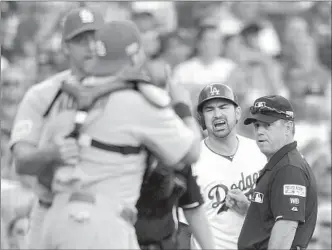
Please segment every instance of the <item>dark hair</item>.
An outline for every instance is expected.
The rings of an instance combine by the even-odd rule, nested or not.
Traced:
[[[201,40],[206,32],[211,31],[217,31],[219,30],[217,26],[216,25],[206,24],[204,25],[200,25],[198,28],[196,38],[196,42],[202,41]]]
[[[256,23],[253,23],[246,26],[241,30],[240,34],[247,45],[249,42],[249,37],[253,35],[255,36],[256,35],[257,37],[258,33],[262,30],[262,27]]]
[[[133,12],[131,16],[131,19],[134,20],[146,18],[155,18],[153,14],[151,12],[145,11],[142,11],[138,12]]]
[[[164,53],[166,51],[170,44],[172,40],[175,40],[181,42],[179,43],[187,44],[189,41],[189,37],[185,34],[178,30],[176,31],[174,31],[166,33],[162,35],[160,35],[160,53]]]
[[[206,32],[211,31],[219,31],[218,27],[216,25],[208,24],[204,24],[199,26],[196,34],[196,38],[193,52],[191,56],[190,57],[198,56],[197,55],[198,51],[198,47],[197,49],[199,43],[202,39]]]

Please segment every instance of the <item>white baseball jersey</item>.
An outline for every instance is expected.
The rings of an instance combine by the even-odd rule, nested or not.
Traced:
[[[228,190],[233,189],[240,189],[247,195],[252,190],[259,175],[259,171],[264,167],[267,161],[264,155],[261,153],[254,140],[249,139],[241,136],[236,136],[239,140],[239,147],[232,161],[210,150],[207,146],[205,140],[202,143],[202,149],[200,159],[193,167],[193,174],[197,177],[197,181],[201,188],[201,191],[205,202],[203,206],[208,218],[215,241],[217,249],[237,249],[237,243],[241,228],[244,221],[244,216],[240,215],[233,210],[226,207],[225,200]],[[193,249],[200,249],[199,245],[193,237],[191,243]]]

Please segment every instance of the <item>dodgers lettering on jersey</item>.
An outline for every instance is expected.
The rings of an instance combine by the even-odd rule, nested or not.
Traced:
[[[241,136],[237,136],[239,140],[239,145],[238,150],[232,161],[224,157],[213,152],[206,145],[204,140],[202,143],[202,150],[200,159],[193,167],[193,174],[197,177],[197,181],[200,187],[205,202],[203,206],[208,218],[214,236],[217,249],[237,249],[237,243],[241,228],[244,221],[244,217],[233,210],[228,208],[225,203],[227,193],[231,189],[239,189],[243,191],[245,195],[249,197],[252,193],[259,175],[259,171],[266,165],[266,158],[259,150],[255,141]],[[196,249],[200,249],[199,245],[196,240],[192,237],[192,248]]]

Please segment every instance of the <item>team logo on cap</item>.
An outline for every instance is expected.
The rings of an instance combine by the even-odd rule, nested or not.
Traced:
[[[127,55],[131,56],[137,53],[139,49],[139,44],[135,42],[131,44],[126,47],[126,51]]]
[[[210,94],[211,96],[218,95],[219,95],[220,91],[221,90],[219,90],[214,86],[210,86]]]
[[[79,15],[81,19],[82,23],[92,23],[94,20],[94,16],[91,11],[84,9],[80,11],[79,14]]]
[[[254,105],[254,107],[258,108],[263,107],[267,106],[266,105],[266,102],[256,102]]]
[[[106,55],[107,53],[105,43],[99,40],[97,42],[96,40],[95,46],[96,54],[101,57],[107,56]]]

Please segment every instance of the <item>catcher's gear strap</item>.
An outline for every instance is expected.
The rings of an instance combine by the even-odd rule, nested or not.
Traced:
[[[126,80],[127,84],[126,86],[122,86],[112,89],[108,89],[105,85],[96,92],[96,90],[94,96],[90,101],[85,103],[85,105],[81,105],[79,100],[79,109],[76,114],[75,121],[75,125],[74,130],[66,137],[71,137],[79,140],[79,142],[81,145],[94,147],[103,150],[113,152],[120,153],[124,155],[135,154],[139,154],[144,147],[140,146],[134,147],[136,146],[118,145],[108,144],[92,138],[89,136],[84,134],[80,134],[80,129],[83,125],[87,117],[87,112],[98,99],[108,94],[123,90],[130,89],[141,92],[141,91],[139,86],[141,82],[144,85],[150,85],[150,82],[143,80],[144,81],[136,80]],[[86,96],[81,96],[78,94],[78,90],[65,83],[62,86],[63,92],[67,92],[73,96],[75,100],[84,98]]]
[[[124,146],[109,144],[101,142],[97,140],[93,139],[89,136],[85,134],[81,134],[78,139],[79,144],[85,146],[90,146],[103,150],[113,152],[120,153],[124,155],[135,154],[139,154],[143,148],[142,146],[135,147],[133,146]]]
[[[62,89],[60,88],[57,92],[52,101],[45,112],[44,111],[43,118],[44,118],[48,116],[57,99],[59,98],[62,93]]]

